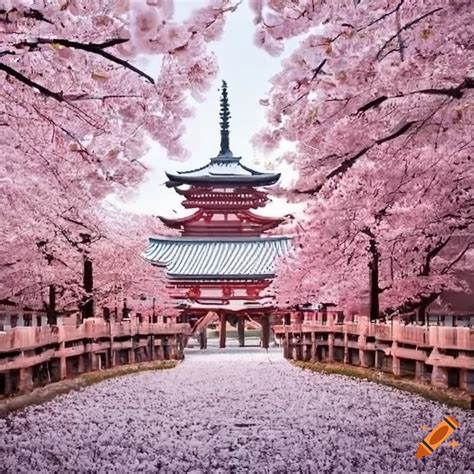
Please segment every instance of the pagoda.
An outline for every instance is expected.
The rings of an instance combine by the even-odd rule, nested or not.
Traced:
[[[220,321],[220,347],[225,347],[225,330],[227,321],[237,323],[240,345],[244,346],[244,322],[246,318],[259,320],[262,326],[262,346],[268,348],[270,332],[269,316],[273,308],[268,289],[274,275],[274,268],[277,259],[288,251],[291,239],[281,236],[265,236],[266,232],[277,227],[285,219],[262,216],[252,211],[265,206],[269,200],[266,192],[258,188],[275,184],[280,179],[280,174],[259,172],[241,164],[241,157],[234,156],[229,146],[229,106],[226,84],[223,80],[220,110],[220,152],[202,167],[192,170],[166,174],[168,178],[167,185],[184,197],[183,207],[196,210],[190,216],[173,219],[159,217],[166,226],[180,231],[181,236],[173,238],[149,238],[149,248],[144,252],[144,258],[155,265],[165,267],[173,297],[182,311],[182,320],[198,326],[210,312],[218,313]]]

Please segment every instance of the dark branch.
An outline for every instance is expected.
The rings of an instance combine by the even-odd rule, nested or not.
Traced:
[[[437,256],[441,250],[445,247],[450,240],[451,237],[444,240],[440,240],[438,244],[432,249],[427,252],[424,263],[420,272],[420,276],[429,276],[431,269],[431,262],[435,256]]]
[[[29,10],[24,12],[23,15],[27,18],[35,19],[36,20],[41,21],[54,25],[54,23],[46,18],[41,12],[35,9],[31,8]]]
[[[55,121],[45,114],[41,112],[41,110],[37,107],[33,105],[33,108],[39,116],[43,118],[55,127],[59,128],[61,130],[79,145],[81,151],[84,152],[89,155],[89,153],[86,148],[84,148],[79,139],[74,136],[71,132],[64,127],[55,122]]]
[[[377,54],[377,59],[381,59],[382,53],[385,49],[391,42],[393,40],[399,36],[401,32],[410,28],[424,19],[443,9],[442,7],[439,7],[430,11],[418,18],[407,23],[397,30],[397,32],[391,36],[388,40],[386,40],[384,44]]]
[[[342,164],[332,171],[326,176],[326,181],[332,178],[349,170],[354,164],[357,160],[373,147],[374,145],[369,146],[365,147],[352,157],[343,161]]]
[[[33,81],[14,69],[0,62],[0,71],[3,71],[9,75],[13,77],[19,81],[32,88],[36,88],[43,94],[54,99],[59,102],[63,102],[64,100],[62,93],[56,93]]]
[[[402,93],[390,96],[381,96],[374,99],[362,106],[357,111],[357,113],[362,113],[373,108],[375,108],[384,102],[389,99],[394,99],[406,97],[410,95],[422,94],[433,95],[446,96],[451,98],[460,99],[463,97],[466,89],[474,89],[474,79],[468,77],[456,87],[436,88],[431,88],[412,91],[410,92]]]
[[[414,302],[412,301],[407,301],[397,308],[402,313],[407,313],[415,310],[419,308],[425,307],[433,302],[441,295],[441,291],[436,291],[438,292],[433,292],[426,296],[418,295],[419,301]]]
[[[376,141],[376,144],[382,144],[386,142],[390,141],[394,139],[408,131],[416,122],[412,121],[408,122],[407,122],[396,128],[396,130],[387,136],[380,139]]]
[[[313,81],[322,69],[323,67],[327,61],[327,59],[323,59],[320,64],[313,70],[313,75],[311,79],[311,81]]]
[[[359,32],[366,28],[370,27],[378,22],[383,20],[394,13],[395,13],[400,9],[403,4],[405,0],[401,0],[397,6],[392,10],[382,15],[378,18],[374,20],[369,23],[364,27],[358,29],[357,31]]]
[[[128,39],[120,38],[114,38],[116,39],[111,39],[103,42],[101,43],[89,43],[89,45],[95,45],[97,48],[102,49],[125,43],[125,42],[129,41]]]
[[[54,23],[46,18],[40,11],[32,8],[21,13],[25,18],[27,18],[45,22],[54,25]],[[17,8],[14,7],[9,10],[4,9],[0,9],[0,15],[5,15],[5,19],[1,20],[7,23],[11,23],[9,18],[9,14],[18,12]]]
[[[360,32],[366,29],[383,20],[388,17],[394,13],[399,11],[405,0],[401,0],[397,6],[392,10],[371,21],[367,25],[357,28],[353,25],[349,23],[341,23],[342,27],[354,29],[358,32]],[[332,43],[342,36],[344,32],[341,32],[331,39],[330,38],[330,42]]]
[[[381,294],[386,291],[392,288],[392,284],[388,285],[382,288],[379,288],[378,293]]]
[[[102,100],[120,98],[139,98],[142,96],[135,94],[115,94],[100,96],[91,96],[86,93],[80,93],[76,94],[63,94],[64,99],[70,102],[78,101],[91,100]]]
[[[371,230],[367,227],[366,227],[362,229],[361,230],[360,232],[371,238],[369,239],[375,240],[375,236]],[[374,248],[375,243],[374,241],[370,250],[373,254],[375,251],[375,246]]]
[[[104,48],[127,42],[128,40],[119,38],[110,40],[100,43],[84,43],[57,38],[52,39],[44,38],[39,38],[34,41],[27,41],[16,44],[15,47],[20,48],[26,46],[32,50],[36,49],[39,44],[58,44],[65,47],[86,51],[101,56],[110,61],[120,65],[130,70],[143,77],[153,84],[155,83],[153,78],[128,62],[104,50]]]
[[[407,132],[415,122],[408,122],[394,132],[391,133],[391,134],[376,141],[374,143],[363,148],[353,156],[344,160],[341,164],[329,173],[325,178],[323,183],[319,185],[312,189],[300,192],[302,194],[315,194],[319,192],[322,188],[325,182],[334,177],[345,173],[355,164],[358,159],[364,155],[371,149],[376,145],[378,145],[390,141]]]
[[[441,274],[445,274],[462,259],[467,252],[474,246],[474,242],[469,242],[465,247],[450,264],[445,267],[441,272]]]
[[[438,95],[446,96],[458,99],[462,98],[464,94],[465,89],[474,89],[474,78],[466,78],[459,86],[451,88],[435,88],[425,89],[414,92],[415,93],[425,94]]]
[[[69,222],[78,226],[82,227],[91,232],[93,232],[94,231],[87,226],[87,225],[80,221],[61,215],[60,217],[68,222]]]
[[[299,96],[291,103],[284,106],[282,110],[284,112],[290,107],[294,106],[295,105],[302,99],[307,96],[310,92],[310,89]],[[325,59],[321,61],[321,62],[316,68],[312,70],[313,74],[313,75],[310,81],[311,82],[314,80],[321,71],[323,67],[327,61],[327,59]],[[300,88],[301,84],[299,84],[298,89]]]
[[[360,107],[357,111],[358,113],[362,113],[372,108],[374,108],[378,106],[386,100],[389,98],[386,96],[382,96],[375,99]]]

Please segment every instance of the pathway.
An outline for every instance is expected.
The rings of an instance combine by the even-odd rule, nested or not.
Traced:
[[[473,417],[466,412],[448,409],[438,404],[388,388],[339,376],[328,376],[301,371],[283,360],[278,349],[267,352],[254,348],[240,349],[231,347],[223,351],[212,348],[206,351],[188,350],[186,360],[176,369],[121,377],[59,397],[44,405],[30,408],[0,421],[0,472],[113,472],[120,473],[143,472],[358,472],[400,472],[438,469],[442,472],[467,472],[472,459],[474,432]],[[454,437],[461,444],[455,448],[444,445],[431,457],[416,461],[413,456],[423,435],[420,426],[434,427],[449,411],[462,425]]]

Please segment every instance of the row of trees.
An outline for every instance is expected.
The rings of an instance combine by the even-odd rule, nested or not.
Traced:
[[[275,56],[281,53],[286,42],[299,39],[299,45],[284,62],[263,105],[268,108],[268,126],[256,139],[265,148],[274,148],[284,139],[295,143],[295,151],[285,155],[301,176],[291,190],[281,191],[288,198],[307,202],[306,220],[299,223],[296,250],[284,265],[277,287],[281,301],[303,302],[310,293],[321,301],[334,301],[354,309],[369,299],[372,318],[381,311],[418,309],[420,313],[445,290],[467,290],[463,275],[473,271],[473,170],[472,149],[474,43],[470,31],[474,16],[470,0],[399,0],[349,1],[297,0],[250,0],[255,16],[256,44]],[[221,36],[226,14],[237,7],[228,0],[215,0],[180,24],[173,22],[172,0],[115,1],[60,0],[48,2],[32,0],[0,1],[1,142],[4,159],[0,165],[2,237],[0,298],[28,302],[53,296],[64,307],[91,299],[90,261],[94,269],[94,295],[105,303],[137,293],[156,294],[165,290],[161,279],[137,257],[147,236],[161,230],[152,219],[128,215],[103,204],[111,194],[123,195],[143,181],[147,170],[140,160],[146,150],[146,136],[156,140],[177,158],[186,156],[181,144],[183,120],[192,115],[187,96],[201,97],[218,70],[214,56],[208,52],[209,44]],[[141,55],[161,55],[162,63],[158,78],[137,67]]]
[[[92,301],[101,306],[121,307],[126,297],[145,306],[134,310],[150,311],[154,295],[158,296],[156,309],[163,309],[169,302],[162,272],[139,259],[148,237],[162,230],[154,219],[125,213],[106,203],[110,195],[123,197],[145,179],[147,170],[141,160],[146,151],[147,136],[157,140],[172,156],[186,156],[181,141],[183,121],[193,113],[186,101],[190,95],[198,98],[209,86],[217,71],[216,61],[207,46],[221,35],[225,13],[232,10],[230,2],[223,0],[196,11],[182,24],[173,23],[173,4],[172,0],[120,2],[75,0],[38,1],[34,0],[9,0],[0,2],[0,76],[1,80],[0,121],[2,156],[0,167],[1,272],[0,299],[34,307],[45,306],[53,323],[56,311],[81,307],[85,317],[93,315]],[[136,66],[144,55],[160,55],[163,64],[157,78]]]
[[[474,23],[474,10],[470,0],[409,0],[341,1],[303,0],[288,2],[252,0],[257,28],[256,42],[271,54],[279,54],[288,40],[299,38],[299,45],[282,64],[281,72],[273,78],[270,93],[261,103],[268,108],[268,127],[257,135],[257,143],[270,150],[285,140],[295,143],[295,150],[284,157],[296,167],[300,177],[290,191],[280,191],[291,199],[307,201],[306,219],[297,228],[296,250],[282,266],[277,288],[281,301],[303,302],[311,295],[319,301],[336,302],[352,310],[369,309],[372,319],[384,312],[417,310],[422,318],[428,305],[445,291],[469,291],[465,277],[473,273],[474,253],[474,161],[473,157],[474,37],[470,32]]]

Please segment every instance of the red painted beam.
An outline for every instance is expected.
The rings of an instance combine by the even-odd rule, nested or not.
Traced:
[[[242,297],[237,296],[221,297],[217,296],[211,297],[212,296],[206,297],[201,296],[195,301],[254,301],[259,301],[263,299],[275,299],[271,296],[267,296],[263,295],[263,296],[254,297],[246,296],[240,296]],[[182,299],[188,296],[184,294],[174,294],[170,295],[171,298],[176,299]]]
[[[171,289],[176,288],[188,288],[193,287],[197,285],[203,288],[212,289],[221,289],[225,286],[229,286],[234,289],[243,289],[252,288],[259,289],[263,290],[269,286],[271,282],[270,280],[266,280],[242,282],[236,282],[227,280],[217,281],[205,281],[205,282],[197,280],[177,280],[173,283],[169,283],[166,287]]]

